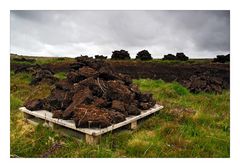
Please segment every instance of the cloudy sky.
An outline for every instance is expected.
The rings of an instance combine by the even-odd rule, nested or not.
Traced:
[[[132,58],[135,58],[137,52],[146,48],[155,58],[162,58],[164,54],[180,52],[184,52],[188,56],[192,58],[214,57],[218,54],[226,54],[230,52],[230,11],[11,11],[11,53],[26,55],[55,56],[73,56],[86,55],[93,56],[97,54],[110,56],[113,50],[125,49],[129,52]]]

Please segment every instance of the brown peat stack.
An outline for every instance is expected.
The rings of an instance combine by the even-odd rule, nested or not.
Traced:
[[[141,110],[146,110],[154,106],[156,102],[152,99],[152,94],[144,93],[146,94],[141,93],[136,85],[132,83],[132,79],[129,76],[114,72],[110,65],[103,60],[99,60],[91,58],[84,56],[86,57],[78,57],[76,62],[71,65],[72,69],[67,74],[67,79],[61,80],[55,84],[55,88],[52,90],[50,95],[44,99],[32,100],[25,102],[25,107],[30,110],[38,110],[43,109],[52,112],[54,118],[69,119],[74,119],[76,127],[94,127],[101,128],[109,126],[113,124],[121,122],[125,120],[127,116],[140,114]]]

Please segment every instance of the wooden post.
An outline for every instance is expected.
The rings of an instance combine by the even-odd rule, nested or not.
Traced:
[[[130,128],[133,130],[137,129],[137,121],[133,121],[131,124]]]
[[[100,141],[100,136],[95,136],[87,134],[85,134],[85,140],[87,144],[98,144]]]

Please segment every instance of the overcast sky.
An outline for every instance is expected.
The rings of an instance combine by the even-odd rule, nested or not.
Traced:
[[[111,56],[113,50],[125,49],[129,52],[132,58],[135,58],[137,52],[146,49],[151,53],[154,58],[162,58],[164,54],[180,52],[184,52],[188,57],[193,58],[214,57],[218,54],[226,54],[230,52],[230,11],[11,11],[11,53],[26,55],[55,56],[73,56],[86,55],[93,56],[97,54]]]

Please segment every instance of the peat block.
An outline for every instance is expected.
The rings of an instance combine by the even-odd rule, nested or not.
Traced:
[[[156,102],[152,97],[152,94],[144,93],[146,94],[141,93],[136,85],[132,83],[132,80],[130,76],[118,73],[115,72],[108,63],[101,59],[95,59],[83,56],[76,59],[77,61],[67,75],[67,79],[61,80],[55,83],[55,87],[47,98],[39,100],[31,100],[26,103],[26,108],[33,110],[45,109],[53,113],[53,118],[70,119],[74,120],[76,127],[93,127],[102,128],[125,120],[128,115],[139,115],[142,110],[146,110],[154,106]]]

